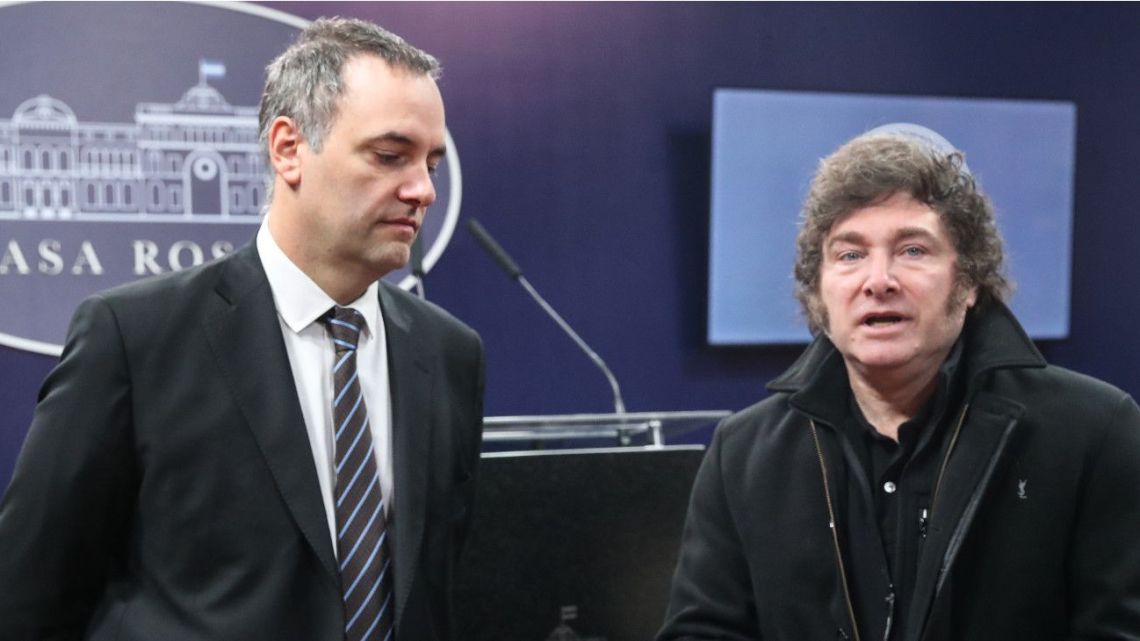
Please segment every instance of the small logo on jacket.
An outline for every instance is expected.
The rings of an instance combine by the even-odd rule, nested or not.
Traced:
[[[1026,479],[1018,479],[1017,499],[1024,500],[1028,499],[1028,496],[1026,492],[1026,488],[1028,480]]]

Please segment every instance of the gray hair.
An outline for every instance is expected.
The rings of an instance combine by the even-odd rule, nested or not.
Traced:
[[[310,147],[318,153],[336,117],[340,99],[344,92],[343,66],[353,57],[364,55],[377,56],[392,66],[437,79],[442,70],[437,59],[376,24],[358,19],[334,17],[318,19],[301,32],[295,42],[268,65],[266,84],[262,94],[259,112],[259,140],[267,167],[272,167],[269,162],[268,135],[270,126],[275,119],[282,116],[292,119]],[[269,184],[271,200],[273,182],[270,178]]]
[[[903,131],[888,132],[873,131],[854,138],[821,162],[812,183],[803,209],[797,241],[795,264],[796,294],[814,334],[827,328],[827,315],[819,294],[823,242],[834,225],[849,213],[902,192],[927,205],[937,213],[950,236],[958,256],[956,268],[959,297],[970,287],[978,287],[978,307],[990,300],[1005,300],[1012,286],[1003,272],[1004,254],[1002,240],[995,222],[992,204],[980,190],[966,166],[963,153]]]

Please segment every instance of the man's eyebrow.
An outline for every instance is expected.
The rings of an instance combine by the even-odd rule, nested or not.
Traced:
[[[847,243],[859,245],[867,244],[865,236],[860,233],[853,231],[848,231],[837,234],[828,240],[827,244],[828,248],[841,243]]]
[[[930,231],[921,227],[905,227],[896,231],[893,237],[895,242],[919,238],[933,242],[937,241],[937,237]]]
[[[381,143],[395,144],[404,147],[410,147],[415,145],[416,141],[411,137],[397,131],[391,131],[373,136],[365,140],[365,145],[373,145]],[[429,151],[428,157],[433,158],[443,158],[446,154],[446,146],[442,145]]]
[[[414,144],[414,140],[410,136],[394,131],[390,131],[369,137],[365,141],[366,144],[374,144],[383,142],[394,143],[405,146],[410,146]]]
[[[896,243],[917,238],[934,242],[938,241],[936,235],[929,230],[922,227],[904,227],[895,231],[891,237],[892,243]],[[829,248],[837,244],[846,243],[861,245],[869,243],[864,235],[856,231],[847,231],[835,235],[828,240],[827,247]]]

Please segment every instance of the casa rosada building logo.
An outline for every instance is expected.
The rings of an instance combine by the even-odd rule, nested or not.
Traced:
[[[0,344],[46,354],[59,354],[74,307],[86,296],[121,283],[199,265],[251,242],[261,221],[266,195],[266,169],[258,139],[257,103],[264,80],[264,68],[295,36],[306,20],[256,6],[179,3],[0,3],[0,39],[9,51],[25,50],[25,56],[4,56],[0,66],[0,198]],[[448,135],[448,155],[437,173],[437,200],[421,229],[425,270],[435,264],[449,240],[458,217],[460,190],[458,156]],[[388,277],[407,288],[414,279],[404,270]],[[18,105],[4,105],[8,97],[19,97]],[[66,25],[82,23],[85,30],[66,29]],[[136,50],[141,40],[154,50]],[[226,92],[239,92],[237,100],[228,100]],[[124,29],[134,29],[130,38],[122,37]],[[43,36],[58,33],[58,42]]]

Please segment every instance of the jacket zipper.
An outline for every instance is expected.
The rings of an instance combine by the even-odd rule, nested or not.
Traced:
[[[951,454],[955,447],[962,427],[969,408],[969,403],[966,403],[963,408],[955,427],[939,470],[931,496],[929,511],[923,515],[923,529],[925,535],[925,527],[933,517],[941,483],[947,467]]]
[[[844,563],[838,538],[837,526],[830,489],[828,476],[816,425],[813,419],[808,418],[820,466],[833,543],[846,605],[855,641],[861,641]],[[950,456],[955,447],[969,407],[968,402],[963,408],[955,427],[938,473],[931,497],[929,512],[923,511],[923,529],[933,515],[939,489],[949,461]]]
[[[850,594],[847,577],[838,539],[837,527],[829,485],[828,477],[823,454],[814,420],[809,418],[812,433],[820,465],[829,519],[829,526],[831,531],[840,577],[853,635],[855,641],[861,641],[853,605]]]

